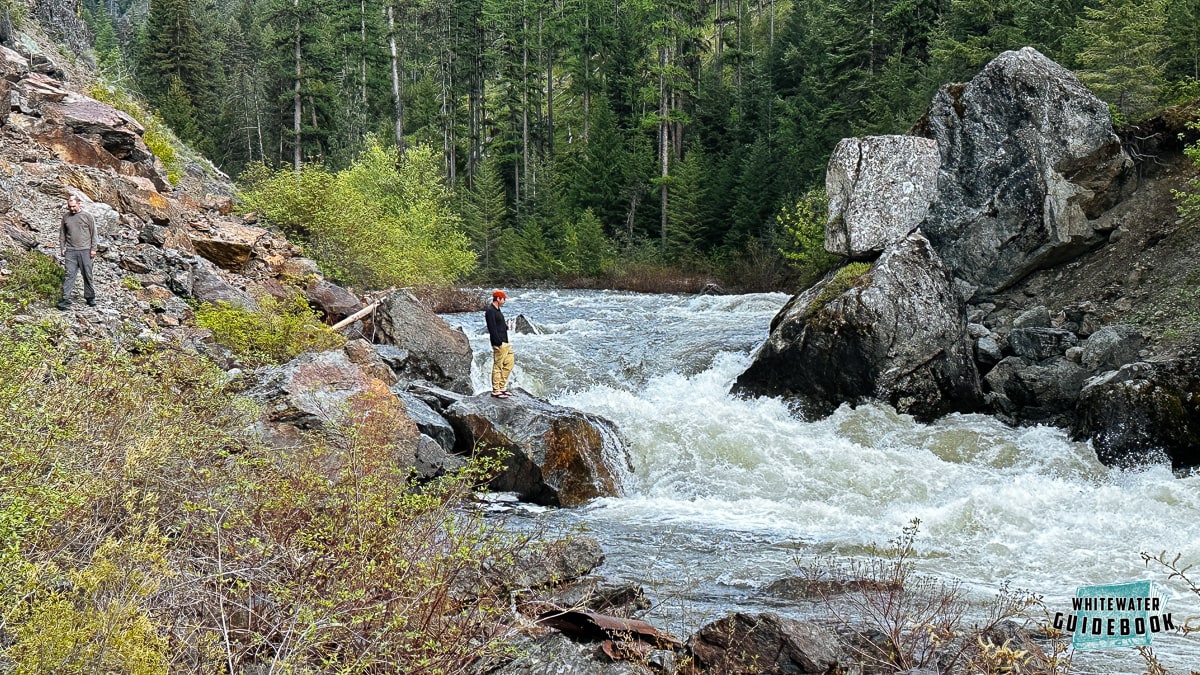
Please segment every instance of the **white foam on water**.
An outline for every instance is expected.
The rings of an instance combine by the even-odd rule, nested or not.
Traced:
[[[907,523],[918,517],[917,564],[920,572],[960,579],[981,598],[1007,583],[1045,595],[1048,606],[1066,608],[1076,586],[1148,578],[1165,581],[1163,571],[1145,568],[1139,552],[1178,551],[1184,560],[1200,562],[1200,476],[1177,478],[1163,465],[1122,472],[1101,466],[1088,444],[1070,441],[1062,430],[1046,427],[1012,428],[984,415],[951,415],[926,426],[881,405],[845,406],[821,422],[802,422],[779,399],[741,399],[728,394],[786,295],[684,297],[588,292],[536,291],[518,295],[528,304],[520,313],[554,328],[551,334],[513,337],[518,363],[513,380],[536,394],[614,420],[628,446],[635,474],[624,497],[602,499],[561,517],[581,521],[605,537],[611,568],[638,581],[683,584],[678,577],[707,579],[687,592],[711,611],[745,603],[746,589],[760,587],[794,569],[796,562],[829,555],[855,555],[896,538]],[[1164,664],[1182,666],[1200,657],[1193,641],[1165,640]],[[485,336],[474,335],[476,389],[486,388],[491,356]],[[1137,661],[1111,656],[1086,656],[1104,672],[1136,672]],[[1200,613],[1196,597],[1174,592],[1170,599],[1178,616]]]

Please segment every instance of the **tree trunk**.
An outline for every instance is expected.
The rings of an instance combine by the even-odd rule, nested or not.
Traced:
[[[662,247],[665,252],[667,241],[668,213],[668,184],[670,147],[669,142],[669,124],[668,93],[666,79],[666,69],[669,58],[669,49],[664,45],[660,50],[660,104],[659,108],[660,122],[659,138],[661,170],[661,218],[660,222]]]
[[[528,43],[528,18],[523,17],[522,50],[522,175],[528,191],[529,177],[529,108],[528,94],[529,90],[528,73],[528,58],[529,54]],[[526,4],[522,3],[523,12]]]
[[[367,114],[367,61],[366,57],[367,53],[367,41],[365,20],[366,14],[366,0],[360,0],[360,85],[361,87],[360,98],[362,105],[361,115],[365,117]]]
[[[298,11],[299,5],[299,0],[293,0],[293,5],[297,13],[294,42],[294,69],[293,126],[294,143],[293,154],[293,165],[296,172],[300,171],[302,161],[301,140],[302,117],[301,90],[301,25]]]
[[[387,15],[389,31],[389,41],[391,61],[391,69],[392,89],[394,108],[394,136],[397,148],[400,153],[404,153],[403,120],[404,111],[403,106],[403,96],[401,74],[397,45],[394,7],[390,2],[387,7]]]
[[[547,156],[553,159],[554,153],[554,133],[553,110],[554,97],[553,62],[553,50],[548,48],[546,59],[546,89],[547,95],[546,107],[547,111],[546,116],[546,142]]]

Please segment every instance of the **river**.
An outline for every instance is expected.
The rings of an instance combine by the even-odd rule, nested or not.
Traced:
[[[517,362],[509,386],[614,420],[630,448],[633,471],[624,477],[625,495],[597,500],[583,508],[545,511],[531,516],[544,525],[582,530],[602,541],[608,558],[601,574],[641,584],[657,603],[647,619],[682,635],[732,610],[771,611],[803,617],[821,613],[819,607],[786,602],[762,591],[773,580],[795,574],[798,565],[860,555],[870,546],[894,540],[909,521],[920,519],[916,563],[919,573],[960,581],[973,599],[983,602],[1005,584],[1042,594],[1050,611],[1066,611],[1077,586],[1143,579],[1165,582],[1165,573],[1145,566],[1138,552],[1175,552],[1200,563],[1200,476],[1176,477],[1163,465],[1122,472],[1101,466],[1087,443],[1071,442],[1062,430],[1043,427],[1012,429],[984,415],[952,415],[927,426],[882,406],[844,407],[818,423],[800,421],[777,399],[740,399],[727,394],[733,381],[745,368],[787,295],[684,296],[595,291],[515,290],[503,310],[509,319],[523,314],[543,333],[511,336]],[[469,335],[475,354],[473,375],[476,391],[490,389],[490,352],[481,313],[445,316]],[[1077,653],[1077,673],[1142,673],[1145,667],[1129,649]],[[1155,635],[1155,651],[1172,672],[1200,667],[1198,640]],[[1175,585],[1164,584],[1167,606],[1177,621],[1200,613],[1200,600]]]

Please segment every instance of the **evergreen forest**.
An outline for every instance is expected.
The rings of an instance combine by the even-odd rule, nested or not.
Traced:
[[[410,0],[83,0],[103,78],[141,95],[180,138],[253,191],[276,171],[319,171],[330,186],[378,161],[378,150],[400,159],[420,148],[420,175],[442,181],[443,225],[464,236],[476,262],[439,261],[439,277],[514,280],[602,276],[639,267],[714,272],[752,289],[818,273],[831,263],[820,251],[821,194],[828,155],[843,136],[905,132],[918,120],[939,85],[967,80],[999,52],[1031,45],[1076,72],[1111,107],[1115,123],[1135,121],[1169,105],[1196,97],[1200,80],[1200,0]],[[373,284],[411,279],[367,273]],[[295,216],[290,233],[304,239],[303,217]]]

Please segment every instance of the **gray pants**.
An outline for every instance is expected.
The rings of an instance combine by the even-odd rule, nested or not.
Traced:
[[[92,260],[89,249],[67,249],[65,255],[66,273],[63,288],[63,299],[69,302],[73,291],[77,273],[82,273],[84,285],[84,299],[89,300],[96,298],[93,280]]]

